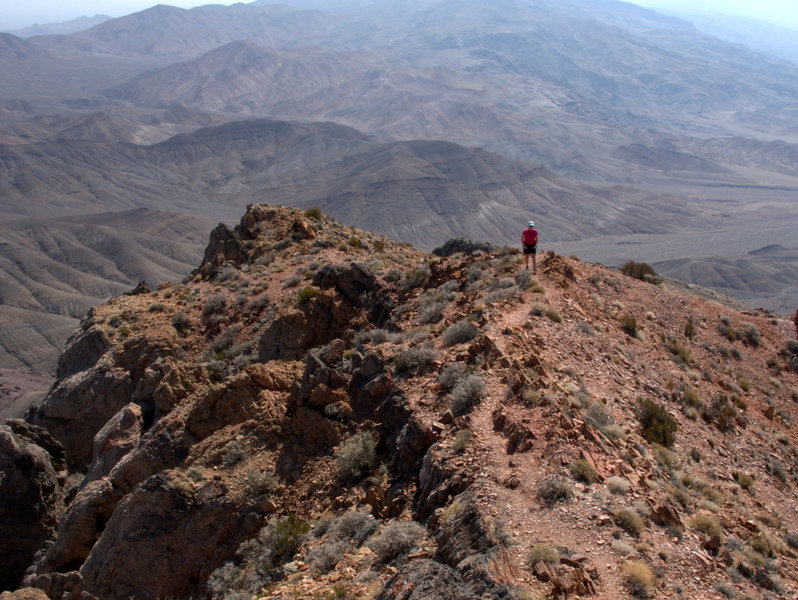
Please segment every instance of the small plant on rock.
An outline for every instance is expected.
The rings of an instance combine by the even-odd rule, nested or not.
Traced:
[[[539,563],[555,564],[559,564],[560,560],[560,553],[552,545],[545,543],[539,543],[531,548],[527,556],[527,562],[531,567]]]
[[[537,496],[547,504],[553,504],[559,501],[565,501],[571,499],[575,493],[572,484],[564,477],[560,475],[552,474],[541,479],[537,487]]]
[[[594,483],[599,478],[595,468],[591,462],[585,459],[579,459],[570,464],[571,473],[573,474],[574,478],[585,483],[590,484]]]
[[[311,286],[309,286],[304,288],[298,292],[298,300],[300,304],[305,304],[317,296],[318,290]]]
[[[636,560],[628,560],[621,566],[625,576],[625,584],[631,595],[639,599],[649,599],[655,588],[656,580],[653,571],[643,562]]]
[[[452,411],[455,416],[461,416],[469,413],[483,399],[485,392],[485,387],[481,378],[478,375],[472,374],[466,376],[452,389],[450,401],[450,406]]]

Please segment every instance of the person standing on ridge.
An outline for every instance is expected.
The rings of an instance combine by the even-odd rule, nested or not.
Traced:
[[[522,247],[524,255],[525,265],[525,269],[528,269],[530,255],[532,256],[533,266],[533,273],[536,272],[536,256],[538,236],[538,232],[535,228],[534,222],[530,220],[528,224],[528,228],[523,231],[522,238]]]

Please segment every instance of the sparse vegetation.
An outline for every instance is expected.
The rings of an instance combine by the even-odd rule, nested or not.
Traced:
[[[298,300],[300,304],[305,304],[318,295],[318,291],[315,287],[309,286],[304,288],[298,292]]]
[[[442,339],[445,345],[450,346],[468,341],[475,338],[479,331],[477,327],[467,320],[460,320],[449,326],[442,334]]]
[[[305,217],[314,219],[320,221],[322,217],[321,210],[317,207],[313,207],[308,209],[304,212]]]
[[[397,372],[417,372],[427,367],[437,359],[438,355],[436,351],[430,348],[410,348],[399,353],[394,360],[394,364]]]
[[[691,525],[695,530],[710,536],[717,536],[722,538],[723,534],[722,527],[715,517],[704,514],[696,514],[691,521]]]
[[[636,560],[628,560],[621,566],[625,576],[625,584],[631,595],[639,599],[646,599],[650,597],[654,590],[656,581],[653,571],[643,562]]]
[[[631,508],[625,508],[618,511],[614,514],[614,520],[619,527],[638,538],[645,529],[645,524],[639,514]]]
[[[184,335],[190,330],[192,322],[188,314],[182,311],[177,311],[172,317],[171,321],[172,325],[178,333],[180,335]]]
[[[573,497],[574,493],[573,485],[564,476],[553,474],[544,477],[539,481],[536,492],[538,497],[547,504],[552,504],[556,502],[569,500]]]
[[[527,556],[527,562],[529,566],[533,566],[539,563],[555,564],[559,564],[561,558],[559,553],[556,548],[547,543],[536,543],[530,550]]]
[[[449,363],[443,366],[438,376],[437,381],[445,391],[451,390],[457,383],[463,379],[467,371],[467,367],[464,363],[457,362],[453,363]]]
[[[594,483],[598,479],[598,474],[593,464],[585,459],[579,459],[571,463],[570,468],[572,475],[573,473],[574,478],[585,483],[590,484]]]
[[[631,484],[629,480],[622,477],[616,476],[610,476],[606,481],[607,487],[612,493],[621,495],[625,494],[630,490]]]
[[[367,545],[375,554],[380,562],[386,562],[409,552],[423,539],[425,532],[424,528],[415,522],[399,521],[394,521],[379,535],[372,538]]]
[[[335,458],[338,468],[339,476],[344,480],[357,480],[363,477],[367,471],[374,467],[377,461],[376,447],[377,443],[377,437],[375,433],[370,431],[365,431],[356,434],[343,442],[335,452]]]
[[[620,324],[621,328],[625,333],[631,337],[638,337],[637,322],[634,316],[627,315],[623,315],[620,319]]]
[[[471,431],[467,429],[462,430],[458,431],[452,443],[452,450],[457,453],[463,453],[468,446],[473,438],[473,435]]]
[[[452,390],[450,400],[450,406],[452,411],[455,416],[461,416],[467,414],[484,398],[485,388],[483,381],[478,375],[471,374],[465,376],[462,380],[458,382]]]
[[[663,406],[650,399],[646,398],[639,401],[639,416],[642,427],[642,436],[650,443],[656,443],[666,447],[672,447],[678,427],[676,422],[673,418]]]
[[[639,280],[654,284],[658,284],[662,282],[662,277],[658,275],[652,267],[646,263],[640,263],[633,261],[629,261],[621,267],[621,273]]]

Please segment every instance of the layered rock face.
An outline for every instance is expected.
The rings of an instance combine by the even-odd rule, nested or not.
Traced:
[[[745,594],[765,585],[786,595],[793,592],[795,515],[778,507],[789,505],[795,477],[793,418],[798,380],[786,336],[792,323],[771,315],[741,314],[576,260],[543,252],[534,281],[513,252],[452,245],[449,257],[436,258],[310,212],[261,205],[249,207],[237,228],[215,228],[202,265],[181,284],[138,290],[91,310],[59,362],[58,381],[28,423],[14,420],[0,428],[1,486],[3,586],[19,598],[196,598],[371,597],[385,599],[623,597],[629,590],[653,594],[677,581],[695,598],[715,597],[689,574],[700,570],[713,578],[734,577]],[[665,575],[630,583],[629,562]],[[739,432],[754,432],[755,444],[742,444]]]

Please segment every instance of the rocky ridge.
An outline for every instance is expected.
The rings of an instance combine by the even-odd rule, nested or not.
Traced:
[[[317,212],[252,204],[236,228],[215,228],[200,267],[185,282],[151,291],[145,286],[90,310],[59,361],[58,381],[28,421],[11,421],[2,427],[2,525],[21,520],[9,498],[35,497],[40,508],[25,516],[36,528],[27,545],[2,550],[25,563],[4,572],[4,598],[227,598],[541,598],[654,596],[667,598],[790,597],[798,591],[798,525],[794,500],[798,463],[792,423],[798,414],[798,346],[791,321],[763,311],[738,311],[549,251],[539,256],[537,274],[525,270],[517,251],[507,248],[437,257],[339,223]]]

